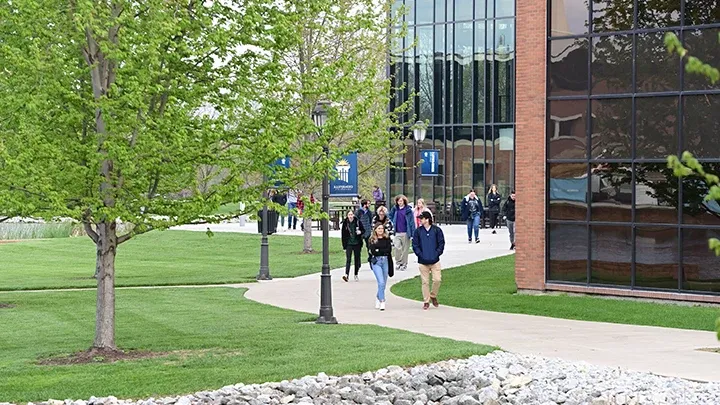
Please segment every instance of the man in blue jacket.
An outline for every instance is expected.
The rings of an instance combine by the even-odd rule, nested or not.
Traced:
[[[395,204],[390,211],[388,216],[393,225],[395,236],[393,240],[396,270],[401,271],[407,270],[408,256],[410,246],[410,242],[416,228],[415,221],[413,214],[413,210],[408,206],[408,199],[404,195],[400,195],[395,198]]]
[[[414,231],[412,242],[413,249],[418,259],[419,267],[422,283],[422,291],[424,303],[422,308],[425,310],[429,309],[430,301],[434,307],[440,306],[437,298],[441,282],[441,272],[440,257],[444,251],[445,243],[443,231],[438,227],[432,224],[432,214],[428,212],[422,212],[419,216],[422,225]],[[430,277],[431,273],[433,282],[432,291],[430,289]]]

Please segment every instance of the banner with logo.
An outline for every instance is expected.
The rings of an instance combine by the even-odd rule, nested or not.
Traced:
[[[359,171],[357,153],[353,153],[344,156],[336,162],[335,166],[336,174],[329,184],[330,192],[330,197],[356,197],[359,193],[358,175]]]
[[[284,157],[286,158],[281,158],[276,160],[271,166],[273,173],[274,174],[279,167],[281,167],[285,169],[289,169],[290,167],[291,161],[289,157]],[[278,188],[282,188],[284,185],[283,181],[275,180],[275,187]]]
[[[421,166],[421,176],[439,176],[439,150],[421,150],[421,157],[422,161]]]

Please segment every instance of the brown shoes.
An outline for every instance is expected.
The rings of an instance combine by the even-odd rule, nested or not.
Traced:
[[[437,299],[438,298],[432,297],[431,296],[431,301],[434,307],[439,307],[439,303]]]
[[[348,282],[348,277],[349,276],[346,275],[342,276],[343,281]]]
[[[430,303],[426,303],[428,302],[424,303],[423,308],[423,310],[428,310],[430,306]]]

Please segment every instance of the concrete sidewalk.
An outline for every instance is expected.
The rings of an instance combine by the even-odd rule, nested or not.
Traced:
[[[346,283],[341,280],[342,269],[332,271],[333,303],[335,314],[339,322],[349,324],[373,324],[412,331],[429,335],[498,346],[512,352],[560,358],[573,361],[585,361],[596,364],[704,381],[720,381],[720,354],[697,351],[697,349],[720,346],[714,333],[708,332],[567,320],[535,316],[499,313],[442,306],[442,289],[440,296],[441,307],[423,311],[420,303],[388,294],[386,312],[374,310],[376,283],[366,262],[360,272],[360,281]],[[284,308],[313,313],[318,312],[320,279],[318,274],[292,279],[280,279],[250,285],[247,297],[256,301]],[[448,243],[442,261],[444,268],[459,266],[511,253],[506,229],[499,230],[497,235],[492,235],[489,230],[481,230],[481,244],[468,244],[464,226],[443,226]],[[390,285],[418,275],[415,259],[412,254],[409,271],[396,273],[390,280]]]

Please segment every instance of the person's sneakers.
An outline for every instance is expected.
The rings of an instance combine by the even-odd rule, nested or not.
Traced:
[[[381,302],[379,307],[380,311],[384,311],[385,309],[385,305],[386,305],[384,301],[382,302]]]
[[[439,307],[439,303],[437,299],[438,298],[432,297],[431,296],[431,301],[434,307]]]
[[[343,281],[348,282],[348,277],[349,276],[346,275],[342,276]]]
[[[375,304],[375,309],[380,309],[381,305],[381,303],[377,298]]]
[[[512,243],[510,249],[511,250],[515,250],[515,245],[516,244]]]
[[[472,239],[468,239],[468,243],[471,244],[472,243]]]
[[[423,304],[423,310],[428,310],[430,306],[430,303],[427,302]]]
[[[493,229],[492,234],[497,234],[496,230],[494,230]]]
[[[359,280],[359,279],[358,275],[356,275],[355,274],[354,279],[357,283]]]
[[[477,244],[481,243],[480,242],[480,240],[478,237],[475,242]]]

